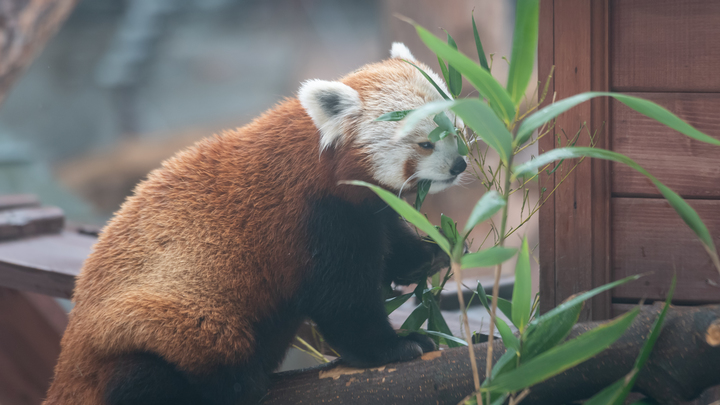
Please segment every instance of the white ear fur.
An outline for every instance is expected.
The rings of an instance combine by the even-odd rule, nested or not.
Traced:
[[[321,133],[320,148],[321,152],[336,142],[342,142],[343,126],[345,118],[359,111],[362,105],[357,91],[342,83],[336,81],[308,80],[302,84],[298,92],[298,97],[302,105]]]
[[[412,61],[416,61],[416,60],[407,47],[403,43],[399,42],[394,42],[390,50],[391,58],[399,58],[408,60]]]

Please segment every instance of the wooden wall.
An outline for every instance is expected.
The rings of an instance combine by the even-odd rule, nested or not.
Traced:
[[[654,272],[648,276],[595,299],[584,310],[582,318],[605,319],[646,297],[650,301],[664,298],[674,271],[679,276],[674,302],[681,304],[720,303],[720,277],[697,239],[644,176],[622,165],[593,161],[582,162],[571,174],[572,162],[566,163],[552,175],[543,174],[540,185],[550,190],[564,178],[563,183],[541,211],[541,309],[548,310],[573,294],[631,274]],[[617,91],[648,99],[665,107],[708,135],[720,139],[720,75],[716,73],[720,57],[720,2],[697,0],[542,0],[538,64],[539,78],[543,80],[555,64],[555,74],[550,89],[556,91],[558,100],[583,91]],[[597,134],[597,146],[628,155],[668,186],[688,200],[708,226],[716,244],[720,247],[720,148],[692,140],[616,102],[604,98],[580,106],[559,117],[553,135],[576,132],[583,122]],[[557,147],[557,136],[547,136],[540,141],[541,151]],[[585,137],[579,145],[590,141]]]

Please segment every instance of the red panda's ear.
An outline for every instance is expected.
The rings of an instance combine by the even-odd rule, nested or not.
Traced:
[[[302,105],[321,133],[320,144],[320,150],[322,151],[335,143],[342,143],[342,137],[347,117],[357,113],[363,108],[359,95],[355,90],[344,84],[336,81],[308,80],[302,84],[298,92],[298,97]]]
[[[404,43],[398,42],[394,42],[390,50],[391,58],[398,58],[407,60],[412,61],[416,61],[415,57],[414,57],[410,51]]]

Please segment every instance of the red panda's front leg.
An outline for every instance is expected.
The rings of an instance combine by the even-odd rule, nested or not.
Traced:
[[[390,241],[387,234],[389,225],[395,220],[396,214],[375,204],[355,205],[333,197],[327,197],[311,204],[311,214],[308,223],[308,241],[313,260],[311,274],[298,298],[300,306],[317,324],[320,331],[331,346],[337,350],[346,363],[359,367],[377,366],[391,362],[410,360],[435,349],[434,343],[428,337],[418,334],[401,337],[396,334],[389,322],[385,311],[381,285],[384,278],[385,258],[390,248]]]
[[[385,260],[385,284],[392,282],[399,285],[407,285],[417,283],[445,268],[450,267],[450,258],[437,244],[424,238],[420,238],[402,219],[396,217],[394,221],[389,221],[387,233],[390,240],[390,251]]]

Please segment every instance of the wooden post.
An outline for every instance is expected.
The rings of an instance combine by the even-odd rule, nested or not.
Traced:
[[[606,283],[610,280],[609,261],[609,205],[610,199],[609,164],[599,161],[584,161],[572,170],[578,160],[566,161],[553,173],[542,173],[539,186],[545,189],[544,196],[557,187],[554,195],[548,199],[540,214],[540,234],[541,310],[546,311],[554,307],[571,295]],[[540,80],[546,80],[552,66],[555,66],[554,77],[550,84],[545,104],[552,102],[553,94],[560,100],[586,91],[608,91],[607,35],[608,29],[608,1],[541,0],[538,68]],[[574,146],[590,146],[591,142],[588,132],[594,135],[594,145],[600,148],[608,148],[605,124],[607,120],[607,99],[596,99],[588,103],[581,104],[558,117],[553,132],[542,138],[539,144],[541,153],[557,147],[565,146],[582,127],[582,133]],[[582,310],[581,319],[607,319],[610,315],[610,295],[606,293],[595,298]]]

